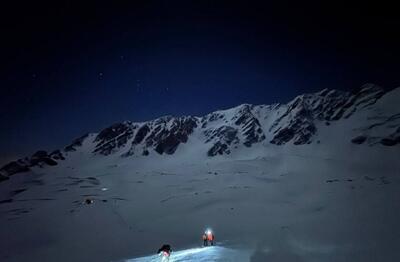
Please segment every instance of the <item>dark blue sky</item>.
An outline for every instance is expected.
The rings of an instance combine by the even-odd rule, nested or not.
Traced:
[[[276,4],[266,1],[262,5],[255,2],[205,1],[143,1],[139,4],[132,1],[118,4],[104,3],[100,1],[80,3],[54,1],[28,4],[6,5],[4,9],[7,14],[1,21],[5,28],[3,35],[0,114],[1,118],[0,162],[12,158],[30,154],[39,149],[51,150],[62,147],[74,138],[88,132],[95,132],[115,122],[124,120],[141,121],[168,114],[177,115],[202,115],[215,110],[235,106],[242,103],[265,104],[288,101],[296,95],[328,88],[350,90],[370,81],[390,89],[400,85],[399,71],[400,53],[400,21],[394,8],[375,6],[321,6],[287,3]]]

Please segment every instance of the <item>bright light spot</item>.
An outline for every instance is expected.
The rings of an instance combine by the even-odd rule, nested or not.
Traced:
[[[206,249],[204,248],[193,248],[195,249],[190,249],[182,251],[179,251],[179,255],[180,257],[184,257],[190,255],[202,252],[202,251],[206,251]]]

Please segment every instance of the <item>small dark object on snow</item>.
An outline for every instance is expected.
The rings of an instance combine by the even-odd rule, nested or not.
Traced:
[[[381,139],[380,143],[383,145],[388,146],[393,146],[397,144],[398,143],[395,139],[391,138],[385,138]]]
[[[94,200],[89,198],[87,199],[86,199],[84,203],[88,205],[95,203],[94,202]]]
[[[351,142],[355,144],[360,144],[364,143],[367,139],[367,137],[365,136],[360,135],[362,136],[358,136],[352,139]]]
[[[327,183],[339,182],[339,180],[337,179],[332,179],[330,180],[326,180],[326,184]]]

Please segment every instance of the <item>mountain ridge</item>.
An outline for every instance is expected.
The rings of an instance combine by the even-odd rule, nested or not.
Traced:
[[[373,112],[383,106],[374,106],[385,96],[394,97],[392,101],[398,101],[400,87],[387,92],[382,88],[373,84],[366,84],[352,92],[324,89],[319,92],[299,95],[286,104],[258,105],[244,104],[228,109],[215,111],[203,116],[182,116],[178,117],[166,116],[143,122],[136,122],[126,121],[114,124],[102,130],[98,133],[86,134],[78,138],[61,150],[56,150],[50,153],[40,150],[31,156],[11,162],[0,168],[0,181],[6,180],[14,174],[28,171],[33,167],[55,166],[79,149],[89,137],[94,137],[92,143],[94,149],[85,153],[102,156],[117,155],[123,158],[138,156],[146,157],[151,154],[168,155],[174,155],[179,147],[186,144],[195,135],[206,147],[207,157],[214,157],[218,155],[228,155],[241,148],[250,148],[254,145],[266,143],[281,147],[289,144],[298,146],[321,142],[316,137],[322,125],[328,127],[333,123],[347,120],[359,115],[352,125],[352,130],[362,130],[346,142],[357,145],[364,144],[373,145],[394,146],[400,144],[400,112],[393,112],[393,108],[385,112]],[[371,117],[375,122],[369,123]],[[379,134],[375,134],[377,129]]]

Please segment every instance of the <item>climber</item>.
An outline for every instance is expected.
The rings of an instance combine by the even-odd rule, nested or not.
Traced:
[[[164,244],[160,249],[159,248],[157,253],[161,256],[162,256],[161,260],[162,262],[166,262],[169,261],[169,258],[172,251],[171,246],[168,244]]]

